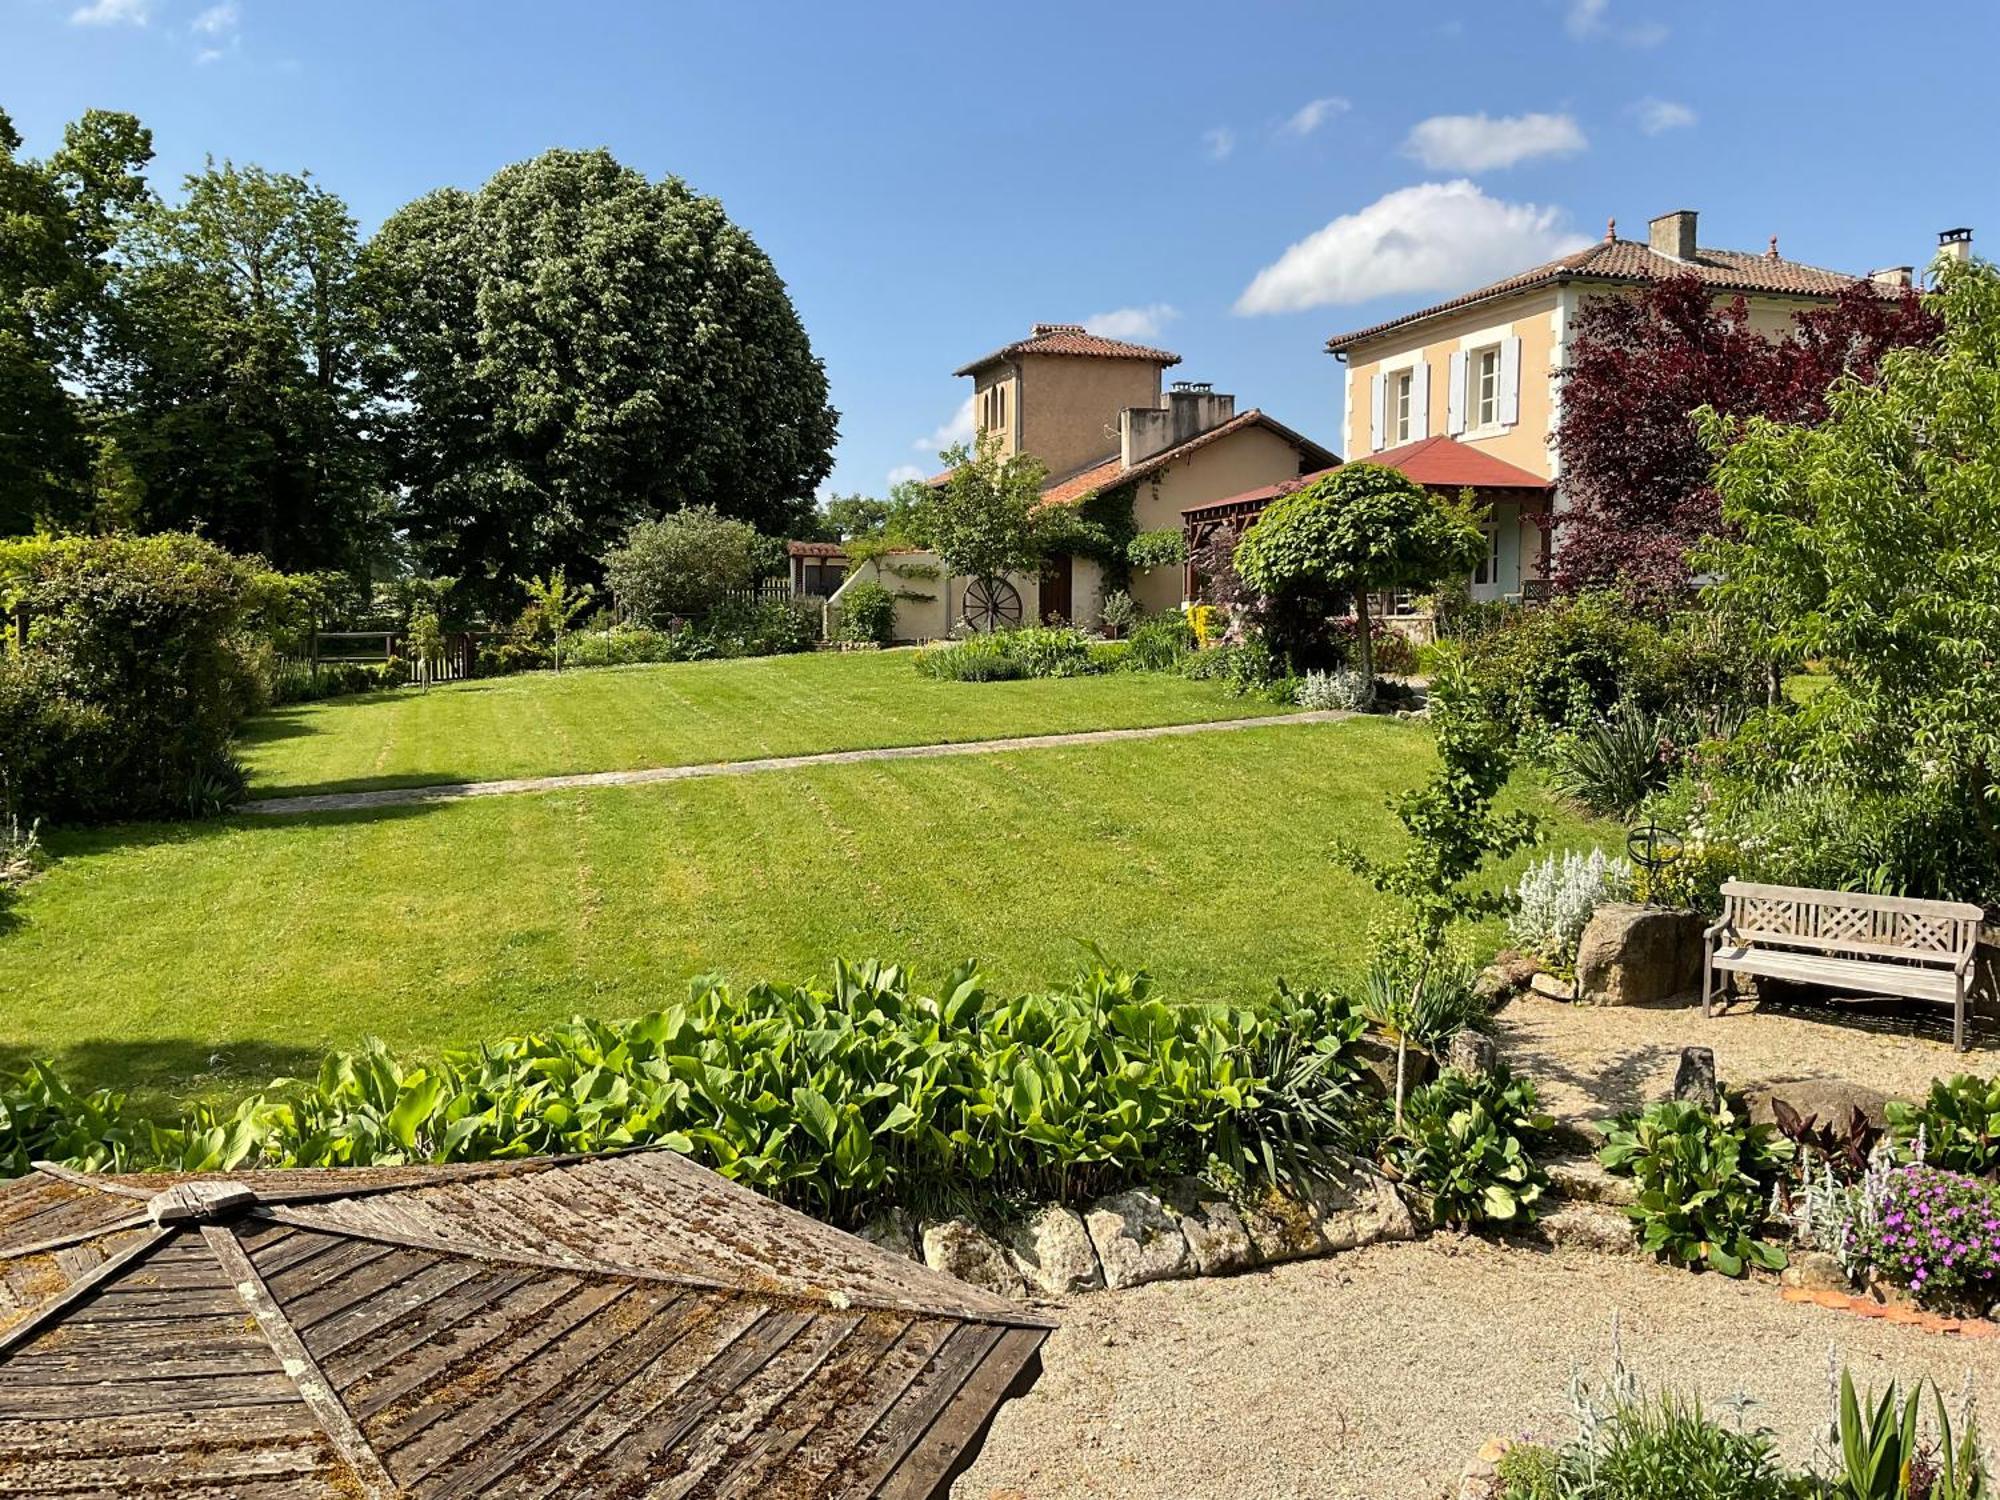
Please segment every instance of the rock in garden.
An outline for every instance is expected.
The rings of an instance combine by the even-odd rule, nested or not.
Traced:
[[[1653,1004],[1679,997],[1691,997],[1700,984],[1703,920],[1696,913],[1625,903],[1611,903],[1597,908],[1581,937],[1576,965],[1578,998],[1587,1003],[1612,1006]]]
[[[1349,1054],[1363,1070],[1365,1086],[1374,1087],[1385,1099],[1395,1096],[1397,1069],[1397,1051],[1395,1041],[1370,1032],[1353,1044]],[[1435,1060],[1422,1048],[1410,1044],[1405,1050],[1405,1091],[1413,1091],[1435,1074]]]
[[[918,1239],[918,1227],[914,1216],[899,1207],[876,1211],[856,1233],[859,1238],[893,1253],[915,1260],[922,1260]]]
[[[928,1225],[922,1235],[923,1261],[933,1270],[1008,1297],[1025,1298],[1027,1285],[1002,1246],[967,1219],[960,1217]]]
[[[1414,1239],[1416,1232],[1414,1218],[1393,1185],[1372,1171],[1358,1167],[1338,1180],[1317,1182],[1309,1189],[1308,1202],[1320,1234],[1329,1250],[1339,1251],[1382,1241]]]
[[[1014,1262],[1032,1289],[1055,1297],[1103,1287],[1104,1277],[1082,1217],[1073,1210],[1051,1202],[1009,1229],[1008,1240]]]
[[[1273,1263],[1317,1256],[1325,1253],[1328,1248],[1311,1207],[1273,1188],[1267,1188],[1258,1197],[1240,1206],[1239,1212],[1259,1261]]]
[[[1714,1053],[1710,1048],[1698,1046],[1682,1048],[1672,1087],[1672,1097],[1676,1100],[1712,1112],[1719,1108],[1720,1096]]]
[[[1889,1096],[1876,1089],[1832,1076],[1755,1083],[1742,1090],[1740,1097],[1751,1123],[1774,1124],[1773,1099],[1781,1099],[1804,1119],[1816,1119],[1820,1125],[1842,1129],[1857,1108],[1871,1126],[1884,1126]]]
[[[1574,984],[1552,973],[1537,972],[1530,977],[1527,988],[1529,992],[1545,999],[1568,1003],[1577,998]]]
[[[1169,1181],[1160,1193],[1169,1210],[1175,1214],[1200,1273],[1205,1276],[1229,1274],[1251,1268],[1258,1264],[1257,1252],[1240,1213],[1227,1196],[1198,1178],[1184,1177]]]
[[[1475,994],[1491,1008],[1496,1008],[1528,987],[1541,968],[1539,960],[1516,949],[1504,949],[1496,955],[1492,963],[1480,972],[1475,981]]]
[[[1090,1206],[1084,1216],[1107,1286],[1116,1289],[1159,1280],[1189,1277],[1196,1273],[1196,1262],[1177,1220],[1154,1193],[1137,1189],[1104,1197]]]
[[[1791,1255],[1787,1267],[1779,1274],[1782,1285],[1814,1290],[1849,1292],[1854,1285],[1836,1256],[1820,1251],[1798,1251]]]
[[[1452,1069],[1469,1077],[1480,1077],[1492,1072],[1497,1062],[1497,1048],[1492,1038],[1467,1026],[1454,1034],[1449,1045],[1447,1061]]]

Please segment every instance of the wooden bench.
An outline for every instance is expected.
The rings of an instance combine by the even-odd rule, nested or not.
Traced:
[[[1749,974],[1833,989],[1947,1002],[1953,1006],[1955,1048],[1964,1051],[1966,1001],[1983,910],[1974,905],[1730,881],[1721,888],[1725,903],[1722,919],[1704,932],[1703,1014],[1709,1017],[1719,970],[1726,986],[1729,974]]]

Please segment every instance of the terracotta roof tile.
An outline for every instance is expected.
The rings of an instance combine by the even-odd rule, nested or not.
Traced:
[[[1336,454],[1256,409],[1252,408],[1180,444],[1157,453],[1129,468],[1123,467],[1117,455],[1044,486],[1039,506],[1074,504],[1104,488],[1138,481],[1218,440],[1253,426],[1261,426],[1292,442],[1309,461],[1337,462]]]
[[[845,550],[842,544],[833,542],[811,541],[789,541],[787,545],[787,555],[793,557],[845,557]]]
[[[1549,490],[1552,482],[1442,434],[1356,460],[1394,469],[1426,487],[1455,490],[1469,487],[1478,490]],[[1197,516],[1258,504],[1266,504],[1283,494],[1308,486],[1335,470],[1327,468],[1288,481],[1267,485],[1182,510],[1183,516]]]
[[[1168,367],[1180,363],[1181,356],[1170,351],[1090,334],[1080,324],[1034,324],[1030,337],[1009,344],[954,371],[955,376],[967,376],[998,362],[1026,355],[1052,355],[1142,360]]]
[[[1861,278],[1760,253],[1701,248],[1687,262],[1655,251],[1645,242],[1610,238],[1568,255],[1450,299],[1327,340],[1326,349],[1334,354],[1401,327],[1506,295],[1571,281],[1596,281],[1617,284],[1640,284],[1691,274],[1717,292],[1831,298]]]

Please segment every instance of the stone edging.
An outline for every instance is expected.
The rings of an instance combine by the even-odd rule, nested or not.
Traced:
[[[2000,1323],[1985,1318],[1959,1317],[1934,1313],[1915,1307],[1882,1302],[1864,1294],[1854,1294],[1826,1288],[1780,1285],[1779,1296],[1787,1302],[1812,1305],[1915,1328],[1929,1333],[1967,1338],[2000,1338]]]
[[[921,1224],[902,1210],[879,1214],[860,1230],[861,1237],[982,1288],[1021,1300],[1137,1286],[1153,1281],[1228,1274],[1281,1262],[1322,1256],[1380,1241],[1414,1239],[1416,1222],[1392,1183],[1369,1168],[1356,1166],[1338,1182],[1317,1184],[1303,1200],[1272,1192],[1244,1204],[1197,1178],[1182,1178],[1108,1195],[1077,1209],[1049,1202],[1006,1229],[1002,1240],[962,1217]]]

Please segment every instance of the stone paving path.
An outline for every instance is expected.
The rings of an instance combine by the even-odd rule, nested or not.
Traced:
[[[472,798],[588,788],[638,785],[834,765],[986,754],[1028,749],[1057,748],[1291,725],[1324,723],[1352,717],[1345,711],[1310,711],[1242,719],[1016,737],[978,741],[850,750],[725,762],[476,782],[449,783],[363,791],[268,798],[245,802],[236,809],[240,813],[275,815],[354,811]]]

